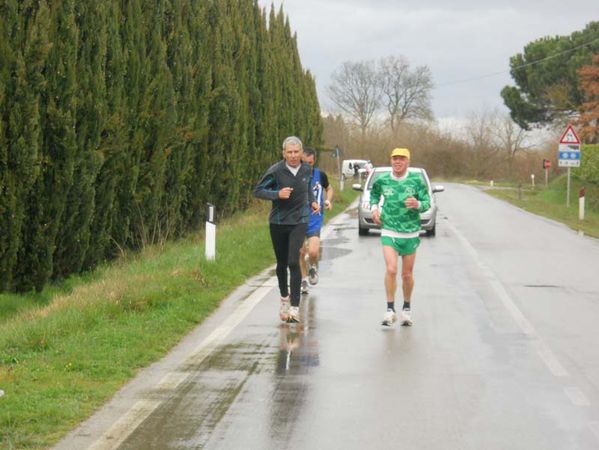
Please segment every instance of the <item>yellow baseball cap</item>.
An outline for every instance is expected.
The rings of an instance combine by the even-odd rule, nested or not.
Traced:
[[[406,158],[410,159],[410,151],[406,148],[394,148],[391,153],[391,157],[400,156],[406,157]]]

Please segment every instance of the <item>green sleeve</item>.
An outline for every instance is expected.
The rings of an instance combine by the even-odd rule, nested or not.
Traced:
[[[380,178],[374,181],[372,188],[370,192],[370,206],[377,205],[379,204],[381,193],[381,178]]]
[[[419,211],[422,212],[426,211],[431,208],[430,207],[430,198],[426,184],[422,181],[419,184],[419,188],[417,193],[418,197],[417,198],[420,203],[420,206]]]

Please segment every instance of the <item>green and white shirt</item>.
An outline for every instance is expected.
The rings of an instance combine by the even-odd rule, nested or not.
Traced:
[[[395,177],[392,172],[379,177],[374,183],[370,195],[371,210],[381,209],[382,236],[405,238],[417,237],[421,228],[420,219],[420,213],[430,209],[430,198],[426,184],[418,172],[408,172],[402,177]],[[419,207],[415,209],[407,208],[404,201],[409,197],[415,197],[419,202]]]

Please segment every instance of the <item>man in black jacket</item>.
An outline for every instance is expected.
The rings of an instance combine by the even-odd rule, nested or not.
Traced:
[[[302,163],[303,146],[301,140],[293,135],[283,141],[283,160],[273,165],[267,170],[254,190],[254,196],[261,199],[273,201],[269,217],[270,233],[277,262],[276,271],[281,298],[280,313],[280,319],[287,322],[299,322],[299,314],[301,275],[299,263],[300,248],[303,243],[310,214],[317,214],[320,210],[320,206],[314,197],[310,186],[311,168],[308,164]],[[290,282],[288,287],[287,279],[288,273],[289,268]]]

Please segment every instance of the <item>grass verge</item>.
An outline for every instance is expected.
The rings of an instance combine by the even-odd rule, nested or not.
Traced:
[[[48,288],[39,294],[20,295],[0,294],[0,387],[5,393],[0,399],[0,449],[33,449],[48,448],[105,402],[141,369],[164,355],[186,334],[216,308],[227,294],[274,262],[267,224],[268,204],[260,201],[249,211],[234,217],[217,226],[217,260],[208,264],[204,259],[203,237],[200,233],[160,247],[150,247],[141,252],[100,268],[92,273]],[[333,212],[326,213],[328,219],[339,213],[358,195],[355,191],[336,192]]]
[[[599,186],[571,178],[570,206],[566,208],[567,181],[565,177],[559,177],[546,187],[537,188],[533,190],[529,187],[523,188],[519,194],[518,188],[504,189],[487,189],[486,192],[493,196],[507,201],[529,212],[549,218],[565,224],[574,230],[581,231],[586,235],[599,238]],[[585,201],[585,217],[583,221],[579,221],[579,211],[578,192],[583,186],[586,190]]]

